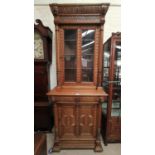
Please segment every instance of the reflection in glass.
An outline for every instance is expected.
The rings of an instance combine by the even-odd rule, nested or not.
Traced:
[[[116,42],[115,51],[115,65],[114,63],[115,67],[115,71],[114,80],[117,81],[121,81],[121,42],[119,41]]]
[[[66,41],[70,41],[74,40],[75,41],[76,40],[76,36],[77,30],[73,30],[69,29],[70,30],[65,29],[67,30],[64,30],[64,37]]]
[[[105,91],[111,95],[112,95],[112,103],[111,103],[111,99],[110,101],[108,97],[106,101],[105,100],[105,104],[111,104],[112,104],[111,115],[111,116],[116,117],[120,117],[121,115],[121,42],[119,41],[112,42],[113,44],[111,45],[111,40],[108,40],[104,45],[104,73],[103,78],[104,76],[104,82],[103,84]],[[115,55],[114,60],[111,60],[112,61],[114,61],[114,66],[110,66],[111,62],[110,62],[110,58],[112,53],[111,53],[112,51],[111,46],[115,46],[114,57]],[[112,81],[110,81],[109,72],[111,67],[111,70],[113,67],[114,71],[114,74],[112,76]],[[107,109],[107,107],[104,106],[103,111],[106,115]]]
[[[82,81],[91,82],[93,81],[93,67],[94,51],[94,40],[95,30],[83,30],[82,33],[82,59],[81,57],[82,61]]]
[[[76,69],[65,69],[65,81],[70,82],[72,82],[76,81]]]
[[[93,81],[93,75],[92,77],[93,73],[93,70],[91,69],[82,69],[82,81],[85,81],[89,82]]]
[[[75,63],[75,56],[69,55],[67,56],[65,56],[65,68],[67,69],[74,68],[74,70],[76,66]]]
[[[64,30],[64,54],[65,70],[65,81],[69,82],[76,81],[76,40],[77,30]]]
[[[65,50],[64,48],[64,54],[66,55],[70,55],[71,54],[75,55],[76,51],[76,36],[77,30],[64,30],[64,35],[65,45],[64,43],[65,47],[64,45]]]
[[[116,41],[115,49],[115,53],[114,68],[114,77],[113,82],[112,86],[113,84],[112,90],[113,88],[112,92],[113,90],[112,97],[112,109],[111,116],[121,116],[121,43],[120,41]]]
[[[111,114],[111,116],[118,116],[116,117],[121,116],[121,109],[112,109]]]
[[[109,42],[106,42],[104,45],[104,59],[103,63],[104,61],[103,67],[104,65],[103,71],[104,75],[103,76],[104,79],[102,80],[104,81],[103,85],[106,92],[108,92],[108,90],[109,82],[108,84],[109,79],[109,75],[110,61],[110,47]]]
[[[35,32],[34,33],[34,58],[37,59],[44,59],[43,43],[43,41],[39,33]]]

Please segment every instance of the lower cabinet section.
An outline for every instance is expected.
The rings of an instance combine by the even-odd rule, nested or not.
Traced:
[[[60,149],[67,148],[91,148],[95,150],[96,151],[102,151],[102,149],[99,137],[100,133],[100,118],[101,112],[100,114],[101,105],[97,102],[88,102],[90,103],[84,102],[67,102],[63,101],[65,102],[58,102],[54,104],[55,126],[55,136],[56,134],[55,141],[53,151],[60,151]]]
[[[60,105],[58,106],[59,124],[59,134],[61,138],[65,138],[66,136],[67,140],[71,135],[72,138],[76,137],[94,138],[96,135],[96,105],[76,105],[73,103],[70,104],[72,105]]]
[[[110,142],[120,142],[121,140],[121,121],[120,117],[111,117],[109,121],[109,129],[108,127],[109,130],[107,132],[107,141]]]
[[[102,114],[102,130],[101,128],[102,135],[105,145],[107,145],[109,143],[121,142],[121,117],[114,116],[109,119],[107,123],[107,118],[105,114]],[[108,125],[106,128],[106,124]]]

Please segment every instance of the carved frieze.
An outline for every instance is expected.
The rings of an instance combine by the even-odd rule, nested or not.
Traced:
[[[81,23],[88,23],[86,24],[91,23],[104,23],[104,18],[100,18],[100,16],[95,15],[97,16],[84,16],[78,15],[80,16],[60,16],[55,18],[55,23],[57,24],[58,23],[62,24],[60,23],[65,24],[66,22],[66,24]]]
[[[70,24],[74,23],[81,24],[81,23],[85,24],[90,23],[88,24],[95,23],[99,23],[103,24],[104,22],[104,17],[108,9],[109,5],[108,3],[105,3],[101,4],[62,4],[50,4],[50,7],[52,12],[55,17],[55,24]]]
[[[57,15],[68,14],[100,14],[105,15],[109,6],[109,4],[108,3],[104,3],[102,4],[64,4],[66,5],[62,4],[64,5],[58,4],[50,4],[51,9],[55,17]]]

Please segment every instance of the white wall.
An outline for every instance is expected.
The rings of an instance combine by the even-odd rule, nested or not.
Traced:
[[[47,26],[52,30],[53,34],[53,38],[52,42],[53,40],[52,53],[52,63],[50,67],[50,87],[51,89],[55,87],[57,84],[56,69],[56,50],[55,35],[55,28],[53,20],[54,20],[53,16],[49,8],[49,6],[35,6],[34,9],[34,20],[37,19],[41,19],[42,22],[44,26]]]
[[[73,0],[35,0],[34,3],[34,20],[37,19],[41,19],[41,20],[45,26],[47,26],[52,30],[53,34],[53,45],[52,64],[50,68],[50,85],[51,89],[56,86],[57,82],[56,78],[56,54],[55,32],[55,28],[53,20],[54,20],[52,13],[48,4],[55,3],[110,3],[111,5],[106,15],[106,19],[104,29],[104,42],[110,37],[112,32],[121,32],[121,1],[119,0]]]

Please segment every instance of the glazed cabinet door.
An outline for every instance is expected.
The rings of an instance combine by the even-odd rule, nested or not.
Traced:
[[[60,29],[60,34],[59,34],[61,42],[59,57],[58,62],[59,60],[59,66],[58,66],[61,73],[58,73],[58,76],[60,76],[61,82],[61,84],[67,84],[65,85],[74,84],[80,85],[78,84],[96,85],[97,79],[97,71],[99,55],[99,49],[100,31],[100,27],[94,26],[62,26]]]

